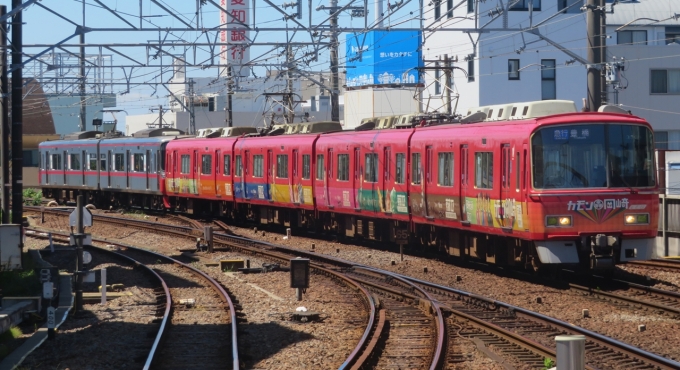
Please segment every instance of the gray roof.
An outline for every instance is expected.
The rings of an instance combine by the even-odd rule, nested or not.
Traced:
[[[670,18],[680,13],[680,0],[621,0],[613,8],[615,13],[606,13],[606,22],[608,26],[622,25],[639,18],[649,18],[653,20],[646,19],[636,21],[632,24],[639,26],[680,26],[680,19],[676,19]],[[610,10],[610,3],[607,3],[607,9]],[[658,19],[659,22],[653,21]]]

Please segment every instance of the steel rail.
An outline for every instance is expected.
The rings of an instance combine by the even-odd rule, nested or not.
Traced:
[[[674,270],[680,270],[680,261],[668,259],[666,260],[661,260],[639,261],[630,261],[625,263],[628,265],[638,266],[645,267],[653,267],[668,268]]]
[[[166,299],[164,314],[157,334],[151,349],[147,358],[143,369],[148,370],[151,366],[155,357],[156,351],[165,333],[165,329],[167,325],[172,307],[172,297],[169,289],[165,281],[158,273],[148,266],[126,255],[105,249],[91,246],[86,246],[86,248],[91,247],[103,252],[109,253],[127,260],[134,264],[134,265],[143,267],[146,271],[155,277],[161,283]],[[43,238],[48,238],[48,235],[31,228],[27,229],[27,236]],[[68,234],[64,233],[53,232],[51,234],[66,237],[62,240],[68,241]],[[100,240],[95,240],[99,242],[105,242]],[[28,234],[29,231],[33,232],[32,234]],[[112,245],[116,243],[108,243]]]
[[[615,300],[626,303],[649,307],[655,309],[668,312],[676,315],[680,315],[680,308],[677,308],[659,304],[654,302],[646,301],[623,295],[596,290],[592,288],[578,285],[570,283],[569,286],[572,289],[587,293],[590,295],[601,296],[613,300]],[[627,284],[630,289],[637,291],[642,291],[646,293],[652,293],[672,298],[676,300],[680,299],[680,294],[635,284],[622,281],[618,281]]]

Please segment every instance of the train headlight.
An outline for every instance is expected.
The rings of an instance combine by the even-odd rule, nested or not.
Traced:
[[[572,217],[570,216],[547,216],[546,219],[546,226],[551,227],[568,227],[572,226]]]
[[[627,225],[645,224],[649,224],[649,215],[648,213],[644,213],[642,214],[626,214],[624,217],[624,223]]]

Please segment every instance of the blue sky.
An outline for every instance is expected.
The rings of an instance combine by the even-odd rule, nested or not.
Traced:
[[[35,4],[24,10],[24,44],[54,44],[74,34],[76,26]],[[118,95],[118,107],[130,114],[149,113],[149,108],[167,103],[167,91],[160,86],[157,90],[150,86],[140,86],[132,89],[128,94]],[[186,0],[158,0],[185,22],[195,25],[197,17],[202,27],[210,28],[219,25],[218,8],[209,3],[203,6],[200,13],[196,15],[196,1]],[[165,33],[153,32],[108,32],[98,31],[85,34],[86,43],[129,43],[142,44],[165,37]],[[85,5],[85,26],[93,28],[131,28],[125,22],[119,19],[92,0],[86,0]],[[149,0],[142,0],[142,12],[145,16],[142,21],[143,27],[186,27],[180,21]],[[262,0],[256,0],[255,17],[257,27],[297,27],[294,22],[282,20],[283,15]],[[83,4],[81,0],[41,0],[41,4],[77,24],[82,22]],[[116,11],[129,22],[138,27],[140,23],[139,10],[140,2],[135,0],[100,0],[108,7]],[[160,82],[170,78],[170,73],[158,77],[159,68],[135,69],[136,81]],[[418,0],[408,4],[389,20],[394,24],[417,16]],[[255,41],[285,42],[287,35],[286,31],[268,32],[260,31]],[[121,48],[116,49],[134,59],[146,64],[147,52],[145,47]],[[197,41],[206,42],[205,34],[194,32],[173,32],[167,39],[183,39],[190,42]],[[312,23],[317,24],[328,17],[328,12],[313,10],[322,5],[328,6],[330,2],[323,0],[312,0]],[[188,68],[187,77],[216,77],[218,73],[216,68]],[[309,70],[316,71],[329,70],[329,54],[324,50],[319,56],[319,60],[310,63]],[[340,18],[340,27],[364,27],[364,18],[351,18],[346,11]],[[279,64],[286,59],[279,51],[263,56],[259,59],[262,63]],[[251,59],[269,51],[271,47],[258,46],[251,49]],[[300,23],[307,25],[309,21],[309,2],[303,0],[303,18]],[[196,60],[202,61],[208,57],[205,47],[196,49]],[[124,82],[123,69],[116,68],[112,77],[119,82]],[[122,56],[114,55],[114,64],[133,64]],[[399,27],[418,27],[418,20],[403,22]],[[302,33],[296,33],[293,41],[308,41],[309,37]],[[25,53],[40,53],[45,48],[24,48]],[[374,2],[369,2],[369,24],[372,23]],[[340,64],[344,63],[344,44],[340,44]],[[88,54],[99,53],[98,47],[86,48]],[[123,85],[114,87],[114,92],[123,92],[127,88]],[[11,9],[11,0],[1,0],[0,3]],[[194,50],[190,48],[186,52],[189,60],[193,59]],[[78,43],[80,39],[76,36],[65,43]],[[264,68],[256,68],[256,74],[261,75],[265,73]],[[181,47],[170,51],[179,54],[185,51]],[[285,0],[271,1],[280,6]],[[364,2],[359,0],[352,5],[360,6]],[[77,48],[68,48],[70,52],[78,53]],[[168,64],[171,59],[166,56],[163,63]],[[347,1],[339,1],[340,6],[346,5]],[[103,54],[111,54],[109,50],[103,49]],[[124,114],[118,116],[119,121],[124,120]],[[341,35],[339,40],[344,41],[345,36]]]

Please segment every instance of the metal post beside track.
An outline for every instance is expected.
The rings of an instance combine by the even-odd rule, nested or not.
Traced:
[[[83,282],[83,247],[84,225],[83,219],[84,199],[83,195],[77,195],[77,205],[76,209],[77,215],[77,230],[74,236],[76,243],[77,264],[76,273],[76,313],[83,311],[83,292],[82,288]]]

